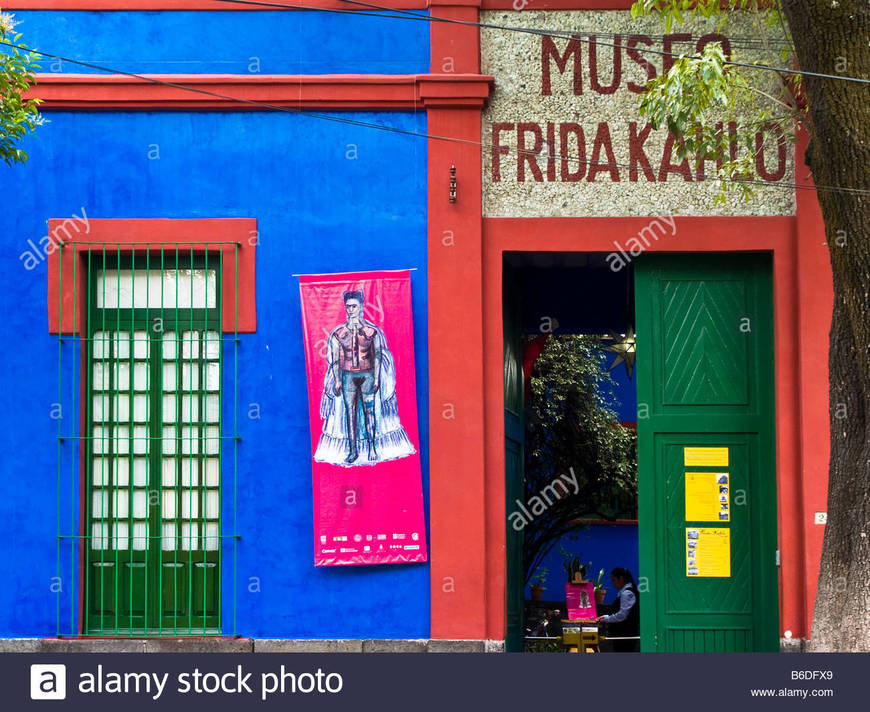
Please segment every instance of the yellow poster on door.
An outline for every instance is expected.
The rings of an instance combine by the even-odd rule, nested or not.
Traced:
[[[728,467],[729,463],[729,447],[684,447],[684,466],[689,467],[697,466],[708,467]]]
[[[685,521],[690,522],[730,522],[730,485],[728,473],[694,472],[686,472],[685,477]]]
[[[730,577],[730,530],[726,528],[686,528],[686,576],[691,577]]]

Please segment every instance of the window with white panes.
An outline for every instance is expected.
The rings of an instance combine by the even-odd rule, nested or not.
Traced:
[[[206,254],[187,257],[138,253],[134,255],[92,256],[89,264],[88,329],[88,482],[87,511],[88,533],[86,590],[88,634],[204,634],[220,632],[221,470],[221,344],[219,260]]]

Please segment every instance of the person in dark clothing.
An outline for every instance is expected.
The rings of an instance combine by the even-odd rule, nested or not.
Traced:
[[[632,574],[625,568],[617,567],[612,570],[611,575],[612,584],[618,592],[617,598],[612,607],[613,613],[597,617],[599,621],[607,624],[608,637],[631,637],[639,635],[639,595]],[[636,640],[614,640],[613,645],[614,652],[635,652],[638,648]]]

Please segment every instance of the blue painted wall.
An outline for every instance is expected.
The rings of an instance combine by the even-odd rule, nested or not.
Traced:
[[[429,21],[324,12],[263,11],[247,12],[146,12],[20,11],[15,13],[22,43],[45,52],[122,71],[137,73],[291,74],[359,73],[376,74],[404,74],[429,72]],[[90,73],[99,71],[71,63],[42,58],[42,72]]]
[[[594,524],[562,537],[544,559],[536,574],[543,568],[549,570],[543,599],[551,601],[565,601],[564,583],[568,579],[563,567],[563,558],[560,552],[560,546],[573,555],[581,556],[584,564],[591,561],[592,567],[587,573],[587,579],[595,580],[601,568],[605,570],[604,580],[607,590],[605,604],[615,601],[616,593],[610,581],[610,571],[616,567],[628,568],[638,581],[638,525],[624,524]],[[531,595],[528,585],[525,590],[525,598],[530,599]]]
[[[31,158],[25,167],[0,168],[5,208],[0,213],[0,274],[4,275],[0,309],[5,316],[8,344],[0,353],[5,405],[0,414],[0,538],[4,543],[0,557],[0,636],[44,636],[72,630],[78,625],[68,596],[77,584],[69,539],[60,548],[61,597],[50,589],[58,570],[57,533],[76,532],[75,442],[65,441],[58,452],[58,421],[51,418],[51,404],[60,401],[66,414],[74,412],[78,373],[73,342],[61,346],[64,371],[58,396],[58,341],[47,334],[46,263],[25,271],[19,255],[46,233],[46,219],[85,213],[88,218],[257,217],[261,241],[257,256],[258,333],[242,336],[238,354],[239,449],[237,521],[232,518],[232,486],[224,486],[224,534],[240,534],[234,558],[232,540],[224,540],[223,632],[255,637],[320,638],[354,637],[415,638],[429,635],[429,565],[314,568],[310,442],[298,283],[291,274],[418,267],[412,276],[418,399],[424,495],[428,493],[426,250],[426,145],[423,139],[302,116],[270,113],[78,113],[50,112],[45,125],[24,144]],[[425,133],[424,113],[360,113],[341,116]],[[227,352],[224,373],[224,394],[233,393],[233,355]],[[224,445],[224,482],[232,476],[230,445]],[[224,423],[232,423],[232,398],[225,398]],[[261,419],[247,418],[249,403],[258,403]],[[60,423],[65,433],[76,430],[70,415]],[[60,528],[57,522],[58,485],[62,510]],[[240,13],[250,18],[265,18],[262,13]]]

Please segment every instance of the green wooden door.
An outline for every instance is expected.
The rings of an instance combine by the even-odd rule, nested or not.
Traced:
[[[524,501],[524,453],[523,390],[521,308],[521,295],[517,273],[506,265],[503,280],[504,377],[505,441],[506,543],[506,615],[507,619],[506,648],[507,652],[521,652],[524,648],[524,595],[523,530],[518,531],[511,525],[510,514],[517,511],[517,500]]]
[[[735,651],[778,651],[778,621],[774,414],[773,334],[771,261],[767,255],[692,254],[688,255],[641,255],[636,264],[636,286],[640,569],[642,650],[668,652]]]
[[[89,452],[86,459],[86,520],[85,633],[90,635],[207,634],[219,632],[221,347],[218,269],[202,259],[186,261],[186,269],[176,269],[176,257],[160,256],[144,270],[127,258],[94,257],[88,271],[89,282],[86,384]]]

